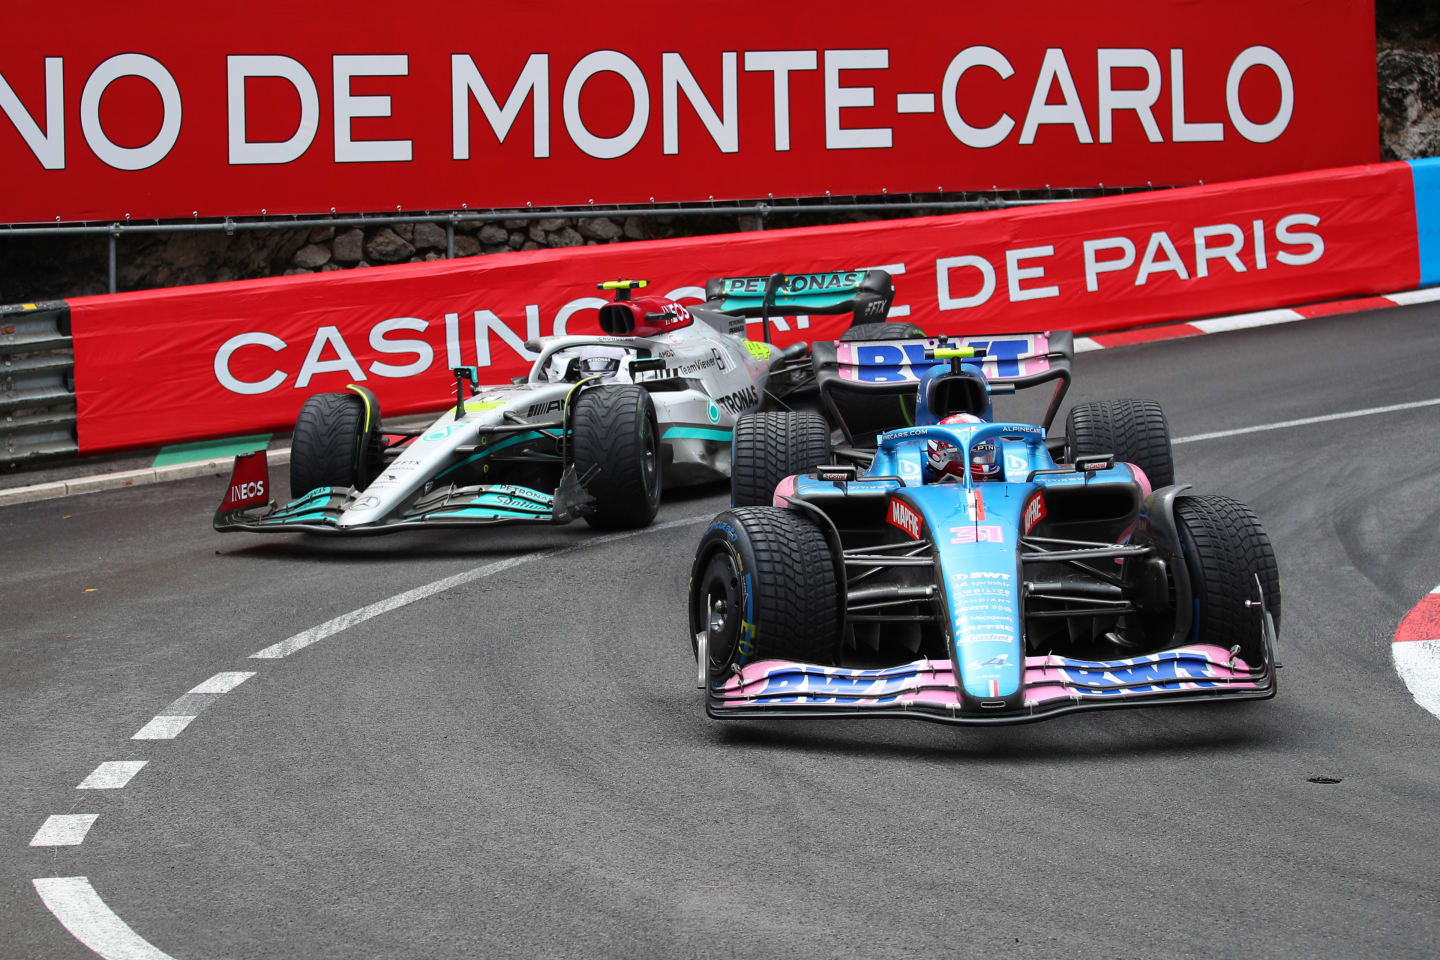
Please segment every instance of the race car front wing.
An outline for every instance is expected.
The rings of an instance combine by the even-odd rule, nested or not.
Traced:
[[[509,484],[450,486],[433,490],[407,506],[374,522],[342,525],[341,518],[360,492],[350,487],[320,487],[280,507],[272,503],[264,511],[248,508],[216,511],[213,524],[216,531],[278,533],[307,532],[334,535],[373,535],[423,527],[467,527],[522,523],[565,524],[585,514],[594,500],[580,485],[572,465],[566,468],[556,491],[552,495],[527,487]]]
[[[1205,700],[1271,698],[1277,693],[1272,635],[1266,615],[1266,658],[1254,667],[1219,646],[1198,644],[1122,660],[1089,661],[1051,655],[1027,657],[1022,684],[1023,706],[989,711],[966,706],[951,660],[924,659],[881,669],[852,669],[778,660],[752,662],[721,682],[705,681],[707,715],[719,719],[764,716],[813,717],[902,717],[958,724],[1011,724],[1029,722],[1075,711]]]

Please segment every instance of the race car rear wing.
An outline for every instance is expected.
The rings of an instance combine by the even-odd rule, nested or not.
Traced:
[[[817,273],[710,279],[706,284],[706,302],[698,309],[735,318],[823,314],[827,315],[853,314],[855,323],[884,321],[894,297],[894,287],[890,274],[883,270],[840,270]]]
[[[979,334],[921,339],[821,342],[812,345],[813,362],[821,396],[851,443],[870,443],[878,432],[912,425],[916,388],[925,371],[937,362],[925,357],[926,350],[941,346],[960,346],[985,349],[982,369],[990,383],[992,394],[1010,393],[1054,381],[1056,385],[1042,423],[1048,432],[1072,379],[1073,337],[1068,330],[1039,333]],[[894,396],[894,404],[882,400]]]

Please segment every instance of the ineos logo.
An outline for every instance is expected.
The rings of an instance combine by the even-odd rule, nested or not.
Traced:
[[[242,483],[231,487],[231,499],[236,500],[241,500],[265,496],[265,480]]]

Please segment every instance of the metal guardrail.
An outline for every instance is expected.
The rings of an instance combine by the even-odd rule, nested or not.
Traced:
[[[119,240],[128,235],[204,232],[235,232],[318,228],[375,227],[424,223],[443,225],[447,234],[445,258],[454,258],[456,227],[507,220],[622,218],[731,216],[753,217],[759,230],[769,223],[800,217],[822,217],[853,213],[918,214],[994,210],[1154,190],[1152,183],[1144,186],[1047,188],[1043,190],[981,192],[891,195],[869,198],[816,197],[723,203],[713,201],[656,205],[592,204],[581,207],[432,211],[362,214],[269,215],[180,220],[130,220],[111,222],[58,222],[51,224],[0,224],[0,238],[104,235],[107,240],[107,290],[118,291]]]
[[[0,306],[0,418],[0,461],[10,468],[41,459],[78,455],[74,389],[74,358],[71,342],[69,305],[63,300]]]

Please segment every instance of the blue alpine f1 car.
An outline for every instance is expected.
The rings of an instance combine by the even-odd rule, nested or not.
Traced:
[[[1195,495],[1174,482],[1168,425],[1158,403],[1133,400],[1078,404],[1069,413],[1064,438],[1046,436],[1070,381],[1071,337],[1066,331],[1007,338],[925,339],[916,328],[890,331],[877,323],[868,330],[880,338],[815,346],[814,362],[825,414],[789,412],[752,415],[736,425],[732,479],[735,506],[714,518],[696,551],[689,590],[690,633],[709,717],[910,717],[964,724],[1018,723],[1078,710],[1188,701],[1272,697],[1276,691],[1274,643],[1280,612],[1279,578],[1273,548],[1253,511],[1226,496]],[[1051,381],[1057,385],[1042,424],[996,421],[991,397]]]

